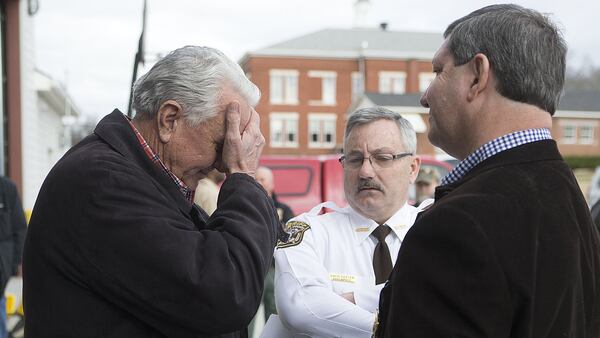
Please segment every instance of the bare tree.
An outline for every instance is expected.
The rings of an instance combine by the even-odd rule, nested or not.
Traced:
[[[600,67],[596,67],[587,56],[583,61],[582,65],[578,67],[569,66],[567,69],[565,83],[565,91],[570,91],[574,90],[581,91],[600,91]]]

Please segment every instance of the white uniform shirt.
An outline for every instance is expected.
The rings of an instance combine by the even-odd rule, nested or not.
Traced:
[[[366,218],[354,211],[351,207],[339,208],[329,201],[287,222],[303,222],[311,227],[295,237],[289,247],[278,246],[274,255],[276,267],[275,280],[275,297],[279,316],[286,327],[295,333],[301,333],[313,337],[371,337],[381,289],[385,283],[376,285],[372,261],[377,239],[370,235],[378,225],[375,221]],[[386,239],[394,265],[403,239],[421,209],[431,203],[421,203],[420,209],[406,204],[385,223],[393,229]],[[353,291],[356,305],[339,296]],[[329,213],[317,215],[323,206],[334,211]],[[307,226],[297,223],[301,228]]]

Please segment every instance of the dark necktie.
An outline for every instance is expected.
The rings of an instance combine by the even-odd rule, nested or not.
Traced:
[[[389,249],[385,241],[385,239],[392,229],[386,225],[380,225],[371,233],[378,241],[374,251],[373,260],[373,264],[376,280],[376,284],[380,284],[386,282],[393,268],[390,254]]]

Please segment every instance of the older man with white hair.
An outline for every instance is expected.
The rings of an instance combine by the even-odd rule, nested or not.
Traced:
[[[26,319],[25,335],[30,337],[247,337],[246,328],[260,303],[264,277],[270,264],[279,224],[270,198],[253,177],[265,141],[259,129],[259,116],[253,107],[258,101],[260,92],[245,76],[239,66],[213,48],[188,46],[174,51],[154,65],[150,71],[136,82],[133,99],[136,116],[132,121],[116,109],[100,122],[93,133],[71,149],[54,167],[43,184],[33,211],[24,253],[24,292]],[[193,203],[193,187],[214,168],[226,173],[227,177],[221,189],[217,209],[210,217]]]

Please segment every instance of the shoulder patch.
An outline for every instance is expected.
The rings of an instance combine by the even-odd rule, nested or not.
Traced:
[[[301,243],[305,232],[310,229],[310,225],[308,223],[297,221],[291,221],[285,224],[284,232],[284,236],[278,240],[276,248],[279,249],[296,246]]]

